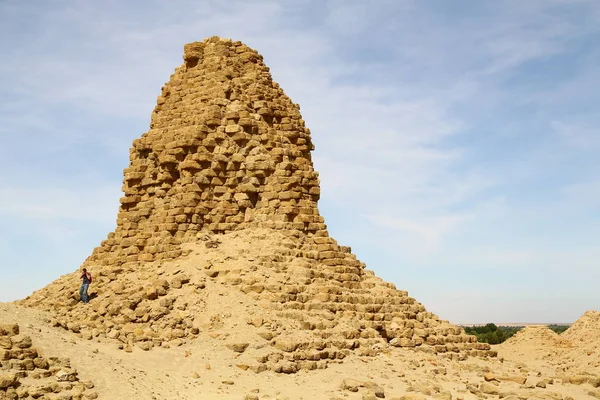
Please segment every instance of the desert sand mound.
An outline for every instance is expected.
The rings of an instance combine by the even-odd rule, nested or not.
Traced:
[[[545,348],[568,348],[572,347],[572,343],[546,326],[544,325],[532,325],[524,328],[519,331],[513,336],[499,346],[505,348],[516,348],[523,346]]]
[[[539,359],[550,360],[556,358],[561,354],[561,350],[571,348],[573,344],[568,340],[563,338],[546,326],[540,325],[538,326],[528,326],[519,331],[513,336],[503,343],[497,346],[495,346],[501,356],[516,361],[520,361],[524,362]]]
[[[569,340],[574,344],[574,348],[567,356],[563,358],[563,362],[571,369],[576,369],[590,373],[600,374],[600,312],[591,310],[586,312],[566,331],[561,335]]]
[[[542,360],[553,366],[558,373],[564,372],[596,375],[600,374],[600,346],[598,346],[597,323],[598,312],[588,311],[567,331],[560,335],[545,326],[529,326],[518,332],[512,337],[501,345],[495,346],[500,357],[514,361],[528,363],[535,363]]]
[[[589,310],[585,312],[576,322],[572,324],[570,328],[565,331],[562,336],[575,343],[584,342],[584,343],[595,342],[600,348],[600,311]]]

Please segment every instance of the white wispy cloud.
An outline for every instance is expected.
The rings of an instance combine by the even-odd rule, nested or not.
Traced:
[[[41,185],[21,187],[0,187],[0,215],[27,220],[44,221],[79,221],[103,223],[109,219],[115,219],[119,204],[118,200],[121,186],[115,185],[98,185],[95,181],[91,185],[82,186],[79,191],[63,187],[45,187]]]
[[[569,123],[558,121],[552,121],[551,125],[566,145],[578,148],[578,149],[592,151],[596,150],[600,148],[600,127],[596,125],[590,126],[585,124]]]
[[[409,220],[409,219],[394,218],[387,215],[375,215],[366,216],[371,222],[380,227],[407,232],[421,237],[424,243],[420,250],[431,252],[436,251],[439,242],[445,234],[458,224],[465,221],[467,217],[458,215],[439,216],[434,218],[424,218],[418,221]]]

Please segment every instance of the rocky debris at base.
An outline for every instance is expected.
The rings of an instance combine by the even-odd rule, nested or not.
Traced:
[[[77,371],[72,368],[68,359],[54,357],[44,358],[36,348],[32,347],[32,341],[29,336],[19,335],[19,324],[5,324],[0,326],[0,399],[14,400],[19,399],[64,399],[81,400],[94,399],[98,397],[97,393],[90,390],[95,386],[90,382],[81,382],[77,375]]]
[[[600,374],[566,372],[554,367],[548,360],[535,359],[532,352],[528,360],[514,362],[509,359],[469,357],[465,360],[455,360],[434,353],[412,350],[385,349],[377,356],[361,356],[352,351],[341,363],[329,359],[328,368],[291,374],[295,367],[287,361],[273,358],[265,363],[251,363],[256,354],[271,347],[265,343],[257,344],[247,339],[248,327],[266,329],[272,323],[267,315],[250,314],[243,316],[244,325],[233,326],[225,311],[240,301],[232,291],[230,298],[223,288],[214,295],[221,299],[220,319],[212,318],[213,326],[203,326],[196,341],[168,348],[160,347],[146,352],[134,345],[130,353],[118,351],[112,339],[101,338],[89,341],[68,330],[50,328],[46,312],[9,305],[0,305],[0,321],[14,321],[15,316],[22,321],[23,331],[10,335],[17,338],[16,342],[27,343],[26,337],[34,338],[33,344],[51,356],[54,348],[63,357],[59,363],[50,365],[52,360],[45,356],[49,367],[56,370],[49,382],[59,385],[83,382],[101,398],[120,399],[154,398],[164,400],[192,400],[198,398],[292,400],[426,399],[464,400],[495,399],[597,400],[600,382]],[[278,375],[266,368],[274,361],[289,374]],[[34,378],[18,378],[22,385],[30,385]],[[12,383],[13,376],[0,374],[3,382]],[[246,350],[238,352],[230,348],[235,344]],[[86,381],[91,376],[96,385]],[[74,364],[62,360],[70,358]],[[1,371],[15,373],[19,371]]]
[[[243,364],[254,371],[270,370],[285,373],[324,368],[331,363],[341,362],[351,353],[369,357],[397,348],[436,353],[455,359],[463,359],[470,355],[480,356],[493,355],[487,344],[478,343],[461,329],[438,319],[427,311],[415,311],[414,317],[406,318],[410,310],[424,309],[404,292],[393,289],[371,274],[366,275],[355,285],[364,285],[365,289],[347,288],[330,269],[294,254],[301,251],[303,238],[291,237],[282,231],[256,228],[218,235],[222,245],[217,249],[191,244],[185,246],[189,254],[177,262],[165,262],[160,265],[147,264],[145,268],[155,274],[133,271],[105,281],[104,273],[99,269],[97,280],[97,296],[87,305],[75,302],[72,307],[53,307],[52,325],[66,329],[86,340],[111,339],[127,352],[136,347],[148,351],[158,347],[177,347],[194,341],[202,331],[218,341],[227,338],[223,345],[232,351],[243,355]],[[185,276],[188,283],[177,289],[170,285],[173,276]],[[212,279],[203,273],[208,269],[217,272]],[[224,304],[232,307],[220,314]],[[59,293],[68,290],[66,286],[55,291]],[[61,301],[54,293],[56,304]]]

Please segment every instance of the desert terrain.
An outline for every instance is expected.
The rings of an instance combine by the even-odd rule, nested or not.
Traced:
[[[274,81],[260,54],[242,43],[216,37],[184,46],[183,62],[163,87],[151,116],[150,129],[133,142],[114,229],[80,266],[22,300],[0,304],[0,399],[325,399],[507,399],[599,399],[600,391],[600,312],[588,311],[560,336],[544,326],[528,326],[503,344],[493,347],[429,311],[406,292],[383,280],[328,234],[324,218],[319,212],[320,181],[310,158],[314,145],[298,108]],[[93,273],[89,304],[81,303],[78,292],[82,267]]]
[[[202,335],[190,343],[170,348],[158,348],[148,352],[134,346],[129,353],[110,339],[84,339],[81,335],[51,326],[52,316],[46,312],[4,303],[0,307],[1,324],[19,323],[20,334],[29,336],[42,358],[69,359],[70,369],[60,365],[49,368],[50,378],[32,378],[46,370],[37,368],[30,371],[11,368],[11,360],[2,359],[1,383],[7,376],[25,372],[29,376],[20,380],[19,386],[0,390],[2,398],[33,398],[37,392],[45,399],[284,399],[500,399],[597,399],[600,395],[600,369],[598,312],[587,312],[582,320],[596,319],[594,327],[571,330],[560,336],[545,327],[529,327],[498,347],[499,357],[486,359],[471,357],[463,361],[456,361],[414,350],[388,348],[375,357],[348,356],[343,360],[331,362],[323,369],[286,374],[269,371],[258,373],[240,367],[240,355],[227,348],[228,329]],[[58,379],[65,371],[77,373],[75,382],[62,382]],[[578,343],[579,339],[589,334],[596,330],[595,342]]]

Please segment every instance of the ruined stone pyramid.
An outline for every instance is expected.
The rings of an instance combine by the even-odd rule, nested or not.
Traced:
[[[67,275],[21,301],[25,305],[52,310],[57,317],[52,322],[88,339],[105,338],[117,341],[125,350],[189,344],[206,333],[239,354],[246,368],[284,372],[320,368],[352,354],[373,355],[401,346],[457,357],[494,355],[489,346],[464,333],[463,329],[442,321],[405,293],[376,277],[349,250],[330,237],[316,205],[320,194],[319,180],[311,161],[312,140],[298,108],[273,80],[260,54],[243,44],[215,37],[184,46],[184,64],[177,68],[161,92],[151,118],[150,130],[134,141],[130,153],[130,165],[124,170],[124,185],[116,228],[82,264],[96,276],[91,304],[81,305],[76,294],[79,272]]]

